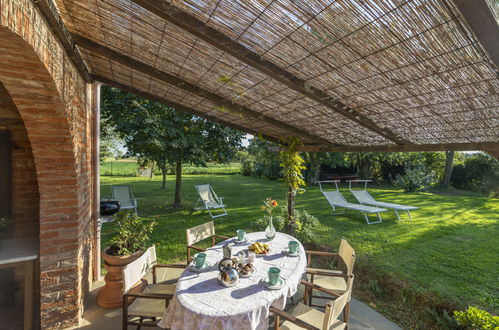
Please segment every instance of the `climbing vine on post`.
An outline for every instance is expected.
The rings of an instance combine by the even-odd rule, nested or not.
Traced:
[[[296,222],[294,216],[295,198],[297,193],[303,193],[305,189],[301,188],[305,183],[302,171],[307,168],[303,165],[304,161],[297,149],[303,144],[298,138],[293,137],[283,141],[287,146],[287,151],[280,151],[280,158],[284,183],[288,186],[287,199],[287,232],[293,234],[299,223]]]

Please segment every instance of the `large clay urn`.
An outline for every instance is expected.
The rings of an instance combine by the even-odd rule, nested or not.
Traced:
[[[107,248],[103,250],[101,255],[104,260],[104,266],[107,271],[105,278],[105,286],[102,287],[98,293],[97,298],[97,303],[100,307],[107,308],[115,308],[122,307],[123,303],[123,290],[122,271],[124,267],[138,258],[142,255],[143,251],[141,250],[129,255],[119,256],[115,256],[107,254]],[[129,291],[134,292],[141,292],[147,285],[147,280],[141,280]]]

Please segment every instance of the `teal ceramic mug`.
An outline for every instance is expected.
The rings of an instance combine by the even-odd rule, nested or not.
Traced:
[[[245,237],[246,231],[244,230],[237,230],[237,233],[238,241],[243,241]]]
[[[194,257],[195,257],[194,263],[195,261],[195,267],[198,268],[202,268],[204,266],[206,257],[206,254],[202,252],[199,252],[201,253],[197,253]]]
[[[268,271],[269,283],[272,286],[274,286],[278,284],[279,283],[280,269],[276,267],[270,267]]]
[[[289,241],[288,245],[289,251],[291,254],[295,254],[297,251],[299,245],[297,241]]]

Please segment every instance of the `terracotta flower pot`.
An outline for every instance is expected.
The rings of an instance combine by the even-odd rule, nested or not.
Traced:
[[[97,303],[100,307],[107,308],[115,308],[122,307],[123,303],[123,289],[122,272],[123,268],[141,256],[143,252],[142,250],[136,252],[130,255],[119,256],[115,256],[107,254],[107,248],[103,250],[101,255],[104,260],[104,266],[107,271],[105,278],[106,285],[99,290],[97,297]],[[147,285],[147,281],[141,280],[129,291],[136,292],[141,292]]]

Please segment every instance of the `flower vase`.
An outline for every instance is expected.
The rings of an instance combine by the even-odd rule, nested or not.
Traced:
[[[269,241],[273,240],[276,234],[276,231],[273,225],[272,218],[272,216],[269,217],[269,222],[265,230],[265,235],[268,241]]]

